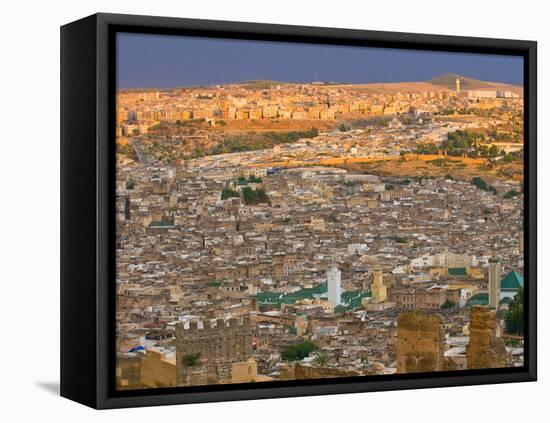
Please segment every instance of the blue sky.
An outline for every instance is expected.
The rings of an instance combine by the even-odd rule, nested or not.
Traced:
[[[411,81],[424,81],[448,72],[483,80],[523,84],[523,59],[519,57],[498,55],[434,52],[408,50],[257,41],[220,39],[196,37],[119,33],[117,37],[117,88],[159,88],[219,84],[259,79],[292,82],[331,81],[358,83]]]

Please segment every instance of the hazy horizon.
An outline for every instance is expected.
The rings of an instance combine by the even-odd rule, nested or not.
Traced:
[[[117,89],[161,89],[202,86],[236,84],[254,80],[266,80],[287,83],[304,83],[316,81],[360,84],[428,81],[444,74],[451,73],[478,80],[519,85],[523,85],[523,58],[518,56],[420,51],[413,50],[258,41],[162,35],[119,33],[117,37]]]

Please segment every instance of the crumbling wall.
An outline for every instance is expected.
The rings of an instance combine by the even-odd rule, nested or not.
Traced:
[[[444,349],[444,336],[443,323],[440,316],[436,314],[428,314],[418,311],[403,313],[398,317],[397,342],[397,373],[429,372],[445,370],[445,364],[443,355]]]
[[[506,352],[503,340],[497,336],[497,330],[498,326],[495,311],[483,306],[476,305],[471,308],[469,329],[470,337],[466,350],[467,369],[500,368],[505,367]]]

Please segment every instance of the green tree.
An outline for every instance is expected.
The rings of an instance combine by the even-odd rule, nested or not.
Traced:
[[[319,348],[311,341],[304,341],[299,343],[290,345],[283,349],[281,355],[284,361],[300,361],[307,357],[312,352]]]
[[[261,183],[263,182],[262,178],[254,176],[255,175],[250,175],[248,181],[251,183]]]
[[[247,186],[242,189],[245,204],[250,205],[262,203],[266,203],[268,201],[268,197],[265,189],[261,188],[254,190]]]
[[[506,313],[504,318],[507,331],[512,334],[523,335],[524,331],[524,294],[523,287],[520,287],[517,293],[512,300],[509,305],[509,309]]]
[[[497,191],[495,187],[488,184],[487,183],[483,178],[479,177],[474,177],[470,182],[478,188],[485,191],[491,192],[496,195]]]
[[[239,192],[236,191],[226,187],[225,186],[222,190],[221,197],[222,200],[224,200],[228,198],[236,197],[240,197],[240,196]]]

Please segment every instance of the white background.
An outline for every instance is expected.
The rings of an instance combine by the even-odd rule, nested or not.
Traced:
[[[546,421],[550,388],[548,381],[548,337],[541,336],[541,329],[548,328],[549,318],[547,295],[549,236],[545,216],[550,211],[547,196],[550,179],[548,132],[549,46],[550,23],[544,1],[508,0],[414,1],[407,0],[369,1],[230,0],[182,1],[143,0],[89,2],[74,0],[69,2],[13,0],[2,4],[0,101],[1,117],[0,148],[1,213],[0,226],[0,319],[2,340],[0,346],[0,414],[3,421],[90,421],[98,419],[105,421],[141,420],[198,422],[299,421],[407,421],[438,422],[487,421]],[[540,160],[539,187],[539,382],[531,383],[392,392],[133,409],[98,412],[58,397],[59,365],[59,38],[59,26],[98,11],[257,22],[538,40],[539,44],[539,154]]]

